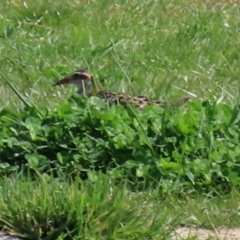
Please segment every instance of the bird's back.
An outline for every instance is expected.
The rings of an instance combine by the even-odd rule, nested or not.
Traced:
[[[99,91],[97,95],[100,98],[108,101],[115,104],[119,104],[126,105],[130,104],[138,108],[142,108],[148,105],[152,105],[150,104],[157,105],[163,107],[167,104],[166,103],[158,100],[154,100],[149,98],[145,96],[133,96],[128,94],[118,93],[110,91]]]

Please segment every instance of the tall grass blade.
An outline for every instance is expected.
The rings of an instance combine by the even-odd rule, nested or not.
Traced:
[[[24,98],[19,92],[8,79],[4,76],[2,72],[0,72],[0,74],[2,77],[13,91],[18,97],[25,105],[25,106],[30,107],[31,107],[31,104],[24,99]]]

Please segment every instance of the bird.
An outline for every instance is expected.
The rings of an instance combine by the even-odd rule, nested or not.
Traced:
[[[119,93],[112,91],[106,91],[101,89],[96,83],[92,75],[89,70],[85,69],[81,69],[76,71],[72,74],[60,80],[53,84],[53,86],[57,86],[65,84],[73,84],[77,86],[77,93],[89,97],[96,96],[99,98],[107,101],[114,104],[120,104],[124,106],[131,105],[139,109],[143,109],[146,105],[154,105],[162,107],[166,107],[169,103],[150,98],[141,95],[137,96],[133,96],[128,94],[123,93]],[[188,101],[191,97],[184,97],[172,105],[178,106],[183,104]]]

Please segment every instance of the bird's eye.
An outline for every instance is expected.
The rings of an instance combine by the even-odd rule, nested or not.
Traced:
[[[73,76],[74,79],[80,79],[81,77],[81,75],[77,73],[76,72]]]
[[[73,74],[73,78],[76,79],[88,80],[89,78],[90,77],[86,74],[79,72],[77,72]]]

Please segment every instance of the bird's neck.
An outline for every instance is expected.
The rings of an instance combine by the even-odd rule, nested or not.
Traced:
[[[92,96],[97,95],[97,94],[100,90],[100,89],[96,84],[91,81],[87,81],[83,80],[77,83],[76,84],[78,88],[77,92],[78,94],[82,94],[89,97]]]

